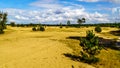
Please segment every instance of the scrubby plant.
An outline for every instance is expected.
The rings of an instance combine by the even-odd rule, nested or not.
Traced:
[[[0,24],[0,34],[3,34],[4,33],[3,28]]]
[[[60,28],[62,28],[63,27],[61,22],[60,24]]]
[[[40,26],[40,31],[45,31],[45,28],[42,26]]]
[[[100,26],[96,26],[95,29],[96,32],[99,33],[102,31],[101,27]]]
[[[10,24],[12,27],[16,26],[15,22],[10,22]]]
[[[87,63],[94,63],[99,61],[99,58],[97,58],[94,56],[99,54],[101,49],[102,49],[102,46],[99,45],[99,41],[97,36],[94,36],[96,35],[92,32],[94,31],[90,31],[90,30],[85,33],[87,33],[86,38],[81,38],[80,41],[80,46],[82,47],[82,51],[80,51],[81,55],[81,60],[85,61]]]
[[[17,27],[20,27],[20,24],[16,24]]]
[[[21,27],[25,27],[25,24],[20,24]]]
[[[33,27],[32,30],[35,31],[37,30],[36,27]]]
[[[40,31],[40,26],[37,26],[36,30],[39,31]]]
[[[7,13],[0,12],[0,34],[4,33],[4,29],[6,29],[7,16]]]
[[[35,31],[45,31],[44,25],[43,27],[41,24],[36,27],[38,28],[34,28],[37,30]]]

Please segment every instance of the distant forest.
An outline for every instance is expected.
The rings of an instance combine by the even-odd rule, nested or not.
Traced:
[[[63,27],[64,26],[75,27],[79,27],[84,26],[85,27],[94,26],[107,27],[115,27],[120,28],[120,23],[102,23],[98,24],[68,24],[70,25],[66,24],[62,24]],[[36,24],[32,23],[26,24],[20,24],[10,23],[12,24],[8,24],[6,25],[11,25],[15,27],[28,27],[40,25],[47,26],[60,26],[61,24]]]

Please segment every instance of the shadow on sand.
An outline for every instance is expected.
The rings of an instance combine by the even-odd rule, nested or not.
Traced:
[[[116,30],[118,31],[110,31],[110,34],[112,34],[116,36],[120,36],[120,30]]]
[[[120,43],[120,42],[117,42],[111,39],[106,39],[99,37],[99,44],[105,47],[103,48],[107,50],[107,48],[110,48],[116,50],[120,50],[120,47],[117,47],[116,44],[116,43]],[[77,62],[83,61],[85,63],[89,63],[85,61],[84,61],[81,56],[79,56],[69,53],[64,53],[63,55],[69,58],[74,61],[79,61]],[[84,38],[86,37],[73,36],[69,36],[71,37],[67,37],[67,39],[71,39],[80,40],[80,38]],[[118,45],[120,46],[120,44]],[[91,64],[90,62],[89,64]]]
[[[74,55],[70,53],[64,53],[63,55],[69,58],[74,61],[80,61],[80,58],[82,57],[75,55]]]
[[[117,41],[113,39],[105,39],[101,37],[98,37],[99,43],[99,45],[102,45],[105,49],[110,48],[116,50],[120,50],[120,41]],[[67,38],[67,39],[71,39],[80,40],[80,38],[85,38],[87,37],[74,36],[70,36],[68,37]]]

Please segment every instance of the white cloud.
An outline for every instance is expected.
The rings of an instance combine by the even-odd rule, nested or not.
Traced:
[[[120,2],[120,0],[107,0],[106,1],[114,3],[112,2],[117,3],[119,4]]]
[[[120,2],[120,0],[79,0],[77,1],[89,2],[95,2],[104,1],[108,2],[115,3],[119,4]]]
[[[112,13],[116,13],[120,14],[120,7],[114,7],[116,8],[112,8]]]
[[[12,21],[14,21],[18,23],[23,23],[21,22],[30,23],[30,22],[34,23],[32,22],[37,23],[41,23],[39,22],[44,23],[50,23],[59,24],[61,22],[65,23],[68,19],[69,20],[73,23],[76,23],[77,19],[80,18],[85,17],[87,21],[87,23],[92,22],[90,23],[107,22],[111,20],[108,19],[108,15],[99,13],[99,12],[90,13],[86,12],[85,8],[76,8],[74,9],[69,7],[65,7],[61,9],[46,9],[41,11],[37,10],[29,10],[13,9],[3,9],[8,12],[9,18],[9,22]]]
[[[16,15],[15,18],[19,20],[29,20],[29,18],[27,17],[22,16],[18,15]]]
[[[98,2],[100,0],[77,0],[79,1],[90,2]]]
[[[62,7],[62,5],[57,2],[59,0],[39,0],[37,1],[32,3],[29,5],[34,6],[44,8],[55,8]]]

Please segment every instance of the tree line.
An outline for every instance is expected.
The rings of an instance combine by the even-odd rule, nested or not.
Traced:
[[[120,23],[106,23],[92,24],[81,24],[84,22],[76,24],[71,24],[70,20],[69,19],[66,23],[66,24],[61,23],[57,24],[42,24],[40,25],[47,26],[59,26],[63,25],[61,26],[72,27],[83,27],[81,26],[87,27],[94,26],[107,27],[115,27],[120,28]],[[26,24],[17,24],[14,22],[12,22],[9,24],[6,25],[11,25],[13,27],[33,27],[39,25],[39,24],[32,23]]]

